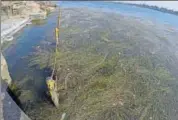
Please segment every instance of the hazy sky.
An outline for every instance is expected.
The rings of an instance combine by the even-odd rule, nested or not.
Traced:
[[[155,5],[159,7],[162,7],[175,10],[178,11],[178,1],[121,1],[124,2],[130,3],[141,4],[139,3],[144,4],[142,3],[149,5]]]

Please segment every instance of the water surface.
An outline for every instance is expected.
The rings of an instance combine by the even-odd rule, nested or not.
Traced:
[[[158,23],[164,24],[168,24],[170,25],[178,28],[178,16],[172,14],[166,13],[165,13],[158,11],[146,8],[139,7],[130,5],[116,3],[106,2],[100,2],[94,1],[96,2],[74,2],[62,1],[64,2],[60,2],[57,4],[63,7],[81,7],[96,8],[100,8],[97,10],[103,11],[117,12],[121,14],[133,16],[145,19],[146,20],[150,20],[154,21]]]
[[[25,79],[27,77],[33,81],[34,82],[27,82],[27,83],[23,85],[23,89],[31,90],[35,93],[36,93],[35,97],[37,97],[34,99],[38,99],[39,95],[44,92],[44,86],[45,84],[44,79],[45,79],[42,75],[41,71],[34,69],[29,69],[28,64],[28,60],[24,59],[23,58],[29,55],[33,52],[34,52],[34,47],[40,45],[40,42],[44,41],[48,39],[53,39],[52,35],[54,35],[54,28],[56,27],[57,23],[57,13],[53,13],[45,20],[45,24],[37,25],[30,25],[24,28],[19,34],[15,36],[16,43],[10,47],[10,48],[5,51],[5,56],[7,60],[9,66],[9,70],[13,80],[16,81],[21,81]],[[178,29],[178,16],[153,10],[150,9],[127,5],[115,3],[101,2],[59,2],[60,5],[65,8],[68,7],[82,7],[96,9],[103,11],[120,13],[120,14],[132,16],[137,17],[141,19],[153,21],[161,25],[163,25],[167,24]]]

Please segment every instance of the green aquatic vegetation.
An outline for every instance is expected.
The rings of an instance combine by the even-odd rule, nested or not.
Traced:
[[[62,29],[61,28],[62,32],[66,33],[75,34],[81,32],[81,28],[76,26],[71,27],[63,28]]]
[[[12,83],[9,87],[9,88],[14,95],[15,96],[18,98],[19,97],[21,93],[21,89],[20,88],[16,83]]]
[[[167,81],[174,80],[174,78],[172,78],[170,72],[163,68],[164,67],[158,67],[160,68],[156,68],[155,71],[155,75],[159,80],[163,81]]]
[[[105,42],[109,42],[108,35],[108,33],[106,32],[102,32],[101,35],[101,40]]]
[[[44,20],[38,19],[34,19],[30,22],[32,22],[32,24],[37,25],[42,25],[46,23],[46,21]]]
[[[11,41],[4,41],[2,45],[1,50],[4,51],[12,45],[14,43]]]
[[[77,114],[83,114],[82,119],[87,118],[87,116],[92,116],[98,119],[116,119],[127,119],[132,118],[145,120],[149,116],[153,110],[158,111],[154,113],[153,118],[158,119],[166,119],[166,116],[160,107],[164,103],[158,99],[162,97],[164,98],[164,94],[168,93],[172,90],[168,86],[164,86],[170,81],[173,81],[174,79],[170,73],[166,69],[162,67],[154,67],[152,57],[146,56],[124,57],[121,52],[120,55],[116,52],[117,53],[110,53],[103,55],[97,55],[97,52],[91,52],[97,47],[91,47],[82,51],[79,49],[72,51],[67,51],[61,50],[59,55],[57,57],[57,68],[61,68],[58,71],[58,78],[61,79],[60,84],[67,86],[65,90],[68,94],[71,99],[69,102],[75,102],[71,107],[71,103],[61,103],[62,106],[68,106],[65,111],[72,117],[72,111],[80,112]],[[42,61],[47,62],[43,54],[40,54],[41,57],[37,56],[37,64],[42,64],[43,68],[47,67]],[[83,110],[79,110],[79,103],[80,103]],[[50,60],[54,58],[54,54],[51,54]],[[52,67],[52,62],[47,61],[51,64],[47,66]],[[75,106],[75,110],[71,109],[72,106]],[[64,96],[60,99],[65,99],[68,101]],[[106,114],[102,117],[101,114]],[[159,100],[160,104],[159,102],[155,100]],[[162,117],[159,116],[162,115]]]
[[[61,33],[62,37],[60,38],[61,42],[57,56],[56,73],[58,77],[58,84],[61,89],[59,89],[60,98],[60,108],[55,111],[55,115],[52,113],[48,116],[56,118],[56,114],[61,114],[65,112],[67,115],[66,120],[127,120],[129,119],[140,120],[154,119],[152,120],[167,120],[172,118],[177,113],[171,108],[178,109],[174,106],[177,106],[174,100],[178,100],[176,77],[172,71],[176,69],[176,58],[173,53],[168,54],[170,49],[164,47],[160,47],[158,40],[160,43],[159,37],[150,36],[150,40],[144,39],[147,34],[142,33],[142,26],[135,23],[129,22],[127,20],[119,18],[120,22],[114,21],[118,24],[112,24],[114,20],[108,24],[118,27],[113,27],[112,32],[111,30],[105,31],[108,27],[100,24],[101,21],[97,22],[98,28],[95,29],[85,28],[71,19],[66,25],[64,21]],[[49,49],[45,49],[40,52],[36,52],[34,56],[30,60],[30,67],[38,66],[41,70],[47,68],[53,69],[55,53],[53,47],[49,45],[50,51]],[[153,31],[150,30],[143,25],[143,28],[149,33]],[[96,22],[91,22],[94,26]],[[130,29],[126,27],[132,25]],[[134,27],[136,26],[135,30],[131,31]],[[118,33],[117,29],[121,29]]]
[[[50,9],[46,9],[46,12],[47,16],[51,14],[51,10]]]
[[[68,89],[75,89],[71,86],[74,86],[78,89],[79,86],[84,85],[81,90],[77,90],[75,94],[79,94],[75,102],[79,101],[83,101],[83,105],[87,107],[85,108],[90,111],[86,112],[86,116],[91,115],[99,111],[107,106],[110,106],[110,103],[115,104],[121,106],[116,109],[110,108],[107,112],[103,119],[108,119],[109,114],[115,114],[116,119],[125,119],[131,117],[139,118],[140,115],[140,119],[145,119],[148,113],[152,108],[157,109],[154,105],[161,106],[155,102],[151,99],[157,97],[161,96],[152,96],[154,95],[166,93],[169,91],[169,87],[163,87],[159,85],[155,85],[156,80],[158,83],[156,84],[164,84],[160,81],[170,80],[174,80],[166,69],[162,68],[154,68],[150,59],[152,57],[145,56],[132,58],[125,58],[115,54],[111,56],[97,56],[92,53],[86,54],[84,51],[79,53],[72,51],[65,52],[63,51],[58,58],[57,66],[61,66],[61,71],[59,71],[59,76],[64,74],[64,79],[67,74],[67,69],[71,69],[68,72],[71,74],[67,83]],[[115,103],[115,100],[111,100],[108,98],[115,98],[114,95],[118,95],[119,103]],[[87,78],[88,76],[88,80],[81,84],[81,79]],[[93,77],[89,77],[91,73]],[[83,88],[85,92],[81,92]],[[160,112],[156,114],[162,114],[160,110]],[[135,111],[136,108],[139,111]],[[70,114],[70,110],[66,110],[69,112]],[[100,116],[102,112],[98,114]],[[80,112],[85,112],[84,110]],[[120,112],[117,110],[120,109]],[[78,75],[78,79],[76,78]],[[72,94],[72,92],[68,94]],[[79,82],[80,84],[76,83]]]
[[[171,90],[167,84],[171,81],[175,80],[169,72],[163,67],[154,67],[154,64],[151,56],[146,56],[124,57],[121,52],[120,55],[116,53],[110,53],[103,55],[97,55],[98,53],[92,51],[97,47],[91,47],[82,51],[80,49],[72,51],[65,51],[61,50],[60,54],[57,58],[57,68],[61,68],[58,71],[58,75],[60,80],[60,84],[67,86],[65,90],[68,94],[68,96],[71,100],[66,99],[64,96],[61,98],[69,102],[61,103],[62,106],[67,106],[65,110],[71,118],[73,116],[72,112],[77,112],[84,115],[79,117],[85,119],[90,116],[99,119],[123,119],[123,120],[131,118],[140,119],[144,120],[151,116],[156,119],[166,119],[167,117],[163,110],[165,108],[159,109],[164,103],[158,99],[161,98],[165,99],[164,94],[168,94]],[[40,63],[36,62],[39,64],[43,64],[42,60],[45,60],[44,55],[41,55]],[[75,106],[75,110],[70,108]],[[153,110],[158,111],[153,113],[152,114]],[[52,61],[50,64],[52,65]],[[62,94],[62,92],[58,92]],[[104,114],[104,116],[100,115]],[[53,56],[53,54],[50,55]],[[159,116],[162,115],[162,117]]]

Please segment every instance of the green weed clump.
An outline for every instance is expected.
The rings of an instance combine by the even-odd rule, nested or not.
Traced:
[[[19,86],[18,87],[16,83],[12,83],[9,87],[9,89],[14,95],[15,96],[18,98],[20,96],[21,92],[21,90]]]
[[[46,23],[46,21],[44,20],[38,19],[34,19],[30,22],[32,22],[32,24],[37,25],[42,25]]]
[[[176,112],[171,108],[178,109],[173,105],[177,105],[174,100],[178,100],[178,96],[176,91],[176,78],[173,74],[173,66],[176,66],[175,61],[176,59],[173,54],[168,55],[164,55],[160,52],[152,52],[156,41],[151,41],[144,39],[143,40],[136,36],[126,36],[121,35],[117,37],[117,40],[112,39],[112,35],[115,31],[112,32],[107,29],[99,29],[97,32],[94,28],[87,33],[82,31],[83,28],[77,29],[76,25],[71,24],[71,28],[62,28],[62,36],[58,54],[55,56],[54,50],[44,50],[36,54],[31,60],[29,66],[37,66],[41,69],[50,68],[52,71],[54,63],[54,57],[57,57],[56,72],[59,87],[62,86],[58,91],[60,95],[60,108],[56,110],[56,114],[61,114],[65,112],[67,115],[66,120],[149,120],[167,120],[171,119],[171,116],[175,116]],[[52,113],[48,116],[55,117]],[[86,33],[89,37],[83,37]],[[126,31],[124,28],[121,32]],[[139,26],[136,26],[136,31]],[[160,51],[165,49],[161,48]]]
[[[168,111],[162,112],[164,108],[160,109],[160,108],[164,103],[163,99],[166,99],[164,95],[172,92],[170,86],[169,88],[168,83],[175,80],[172,76],[168,70],[163,67],[154,67],[150,56],[130,57],[124,57],[121,55],[113,54],[109,56],[97,55],[97,52],[93,53],[93,50],[89,53],[85,51],[65,51],[61,49],[57,57],[57,65],[58,73],[59,85],[63,85],[63,89],[59,90],[60,98],[61,102],[61,106],[65,107],[65,111],[68,115],[68,119],[76,118],[87,119],[91,118],[101,120],[116,120],[120,119],[124,120],[131,119],[131,118],[145,120],[149,117],[152,117],[156,119],[167,119],[166,115]],[[41,68],[45,68],[47,64],[46,61],[48,57],[44,57],[41,53],[41,56],[36,58],[37,61],[35,61]],[[48,62],[48,67],[52,67],[52,59],[54,58],[54,54],[51,54],[50,60]]]

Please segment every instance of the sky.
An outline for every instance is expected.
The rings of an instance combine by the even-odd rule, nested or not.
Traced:
[[[170,9],[177,11],[178,11],[178,1],[121,1],[127,3],[141,4],[152,5],[165,8]],[[114,1],[117,2],[122,2],[120,1]]]

